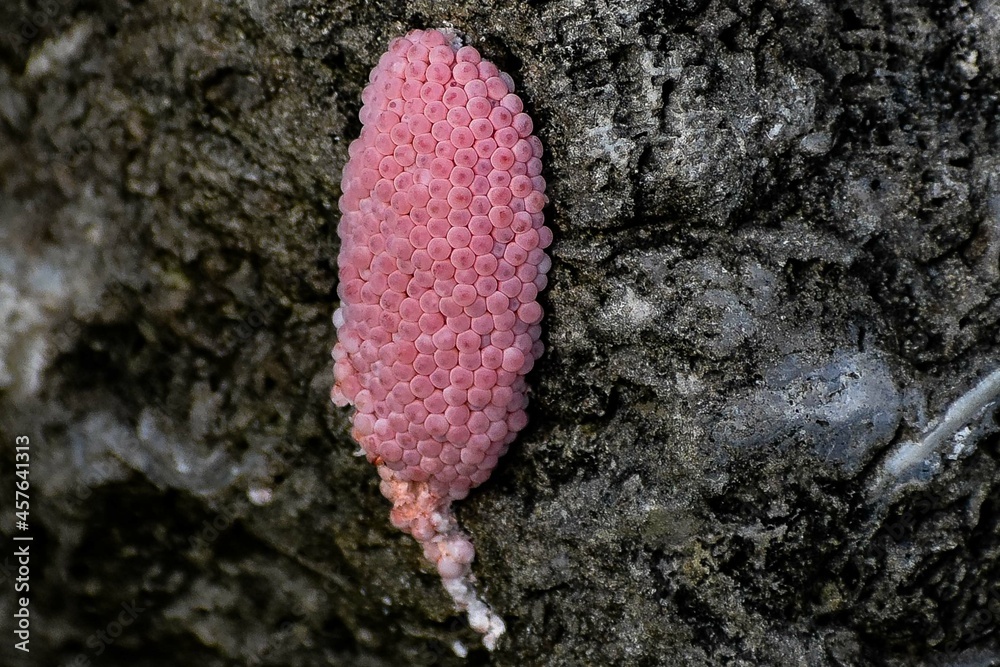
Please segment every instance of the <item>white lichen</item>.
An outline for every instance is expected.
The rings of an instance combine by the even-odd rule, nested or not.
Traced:
[[[917,478],[921,470],[933,468],[948,443],[952,443],[951,452],[954,459],[966,449],[970,423],[980,418],[986,410],[1000,398],[1000,369],[996,369],[955,400],[940,418],[931,423],[918,440],[910,440],[900,443],[882,465],[876,483],[876,490],[895,489]]]

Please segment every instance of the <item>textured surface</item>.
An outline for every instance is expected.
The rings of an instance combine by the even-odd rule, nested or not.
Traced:
[[[553,240],[542,213],[545,203],[541,144],[508,75],[453,36],[432,29],[414,31],[393,40],[370,75],[359,117],[363,124],[360,137],[351,143],[342,183],[338,295],[342,303],[333,316],[339,339],[333,350],[335,383],[330,394],[335,404],[354,406],[352,435],[379,469],[382,493],[393,503],[392,523],[414,536],[442,575],[446,588],[492,649],[504,625],[476,597],[468,577],[474,546],[456,525],[449,505],[485,481],[527,420],[526,376],[542,352],[539,293],[546,286],[550,261],[544,250]]]
[[[375,69],[363,95],[361,138],[351,143],[340,205],[339,308],[334,316],[339,338],[334,350],[334,403],[355,405],[354,433],[371,460],[389,470],[382,477],[407,482],[426,482],[432,494],[464,499],[470,488],[485,481],[501,455],[527,422],[525,377],[542,351],[538,292],[545,287],[550,262],[543,250],[553,240],[541,211],[545,204],[541,141],[531,135],[532,125],[510,83],[470,45],[456,50],[442,33],[431,29],[395,39]]]
[[[9,445],[17,432],[33,436],[34,606],[38,663],[109,666],[238,665],[685,665],[985,665],[996,661],[1000,570],[1000,454],[991,410],[948,450],[934,479],[883,503],[868,496],[870,475],[897,441],[912,438],[1000,359],[1000,173],[996,91],[1000,88],[1000,13],[991,2],[628,0],[516,2],[96,2],[55,4],[31,36],[12,40],[6,27],[29,28],[39,4],[0,2],[0,443],[0,506],[10,506]],[[391,39],[413,28],[449,23],[514,80],[544,144],[552,266],[544,294],[546,351],[532,371],[529,423],[489,478],[458,506],[457,515],[476,543],[480,590],[507,622],[505,640],[488,656],[410,537],[392,527],[370,463],[356,456],[345,413],[329,405],[340,182],[368,74]],[[97,638],[133,600],[144,611],[110,645]],[[11,595],[0,595],[0,617],[9,619]],[[17,664],[4,641],[0,664]]]

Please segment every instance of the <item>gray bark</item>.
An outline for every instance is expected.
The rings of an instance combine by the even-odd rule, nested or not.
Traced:
[[[14,534],[14,437],[31,437],[32,653],[21,655],[6,630],[0,655],[6,665],[641,665],[1000,665],[1000,450],[994,400],[1000,312],[1000,5],[993,1],[638,0],[414,2],[7,0],[0,16],[0,531]],[[330,405],[339,184],[368,72],[391,38],[412,28],[451,25],[516,81],[545,146],[553,265],[544,302],[546,354],[532,373],[531,423],[487,482],[458,506],[458,516],[476,542],[479,590],[507,622],[508,633],[492,655],[483,650],[409,537],[391,528],[374,469],[354,454],[346,413]],[[8,627],[16,596],[4,594],[0,614]]]

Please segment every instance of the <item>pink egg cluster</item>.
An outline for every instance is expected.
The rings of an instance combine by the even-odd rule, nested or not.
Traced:
[[[418,538],[446,580],[463,578],[474,555],[468,539],[456,533],[446,507],[486,480],[497,461],[527,422],[525,377],[542,351],[538,292],[545,288],[550,261],[544,250],[553,238],[543,219],[545,181],[541,175],[542,146],[509,77],[468,45],[457,49],[441,31],[415,31],[393,41],[372,72],[363,96],[361,136],[351,144],[343,177],[339,294],[342,304],[333,317],[338,330],[332,399],[338,405],[354,404],[353,433],[370,460],[379,466],[383,492],[394,504],[392,523]]]
[[[354,433],[370,458],[408,481],[429,481],[432,489],[459,499],[487,478],[506,447],[526,424],[525,376],[543,349],[539,341],[542,310],[535,297],[545,287],[548,262],[544,249],[553,239],[541,212],[546,202],[540,157],[543,149],[508,79],[469,46],[455,50],[440,31],[430,30],[394,40],[372,73],[360,115],[364,128],[351,147],[343,178],[340,267],[338,330],[333,399],[338,405],[355,404]]]

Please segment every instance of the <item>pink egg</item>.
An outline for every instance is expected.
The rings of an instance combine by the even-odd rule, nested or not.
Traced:
[[[475,551],[450,516],[450,503],[484,481],[518,431],[527,426],[525,376],[542,353],[539,293],[546,285],[551,261],[544,251],[554,240],[542,213],[546,205],[541,143],[510,78],[470,46],[455,47],[453,37],[436,30],[417,30],[394,40],[373,70],[362,96],[361,135],[350,144],[342,182],[338,297],[332,399],[339,405],[354,404],[352,433],[380,471],[382,493],[393,502],[392,523],[416,537],[445,580],[466,578]],[[488,646],[504,628],[501,620],[492,616],[483,628]],[[466,609],[470,599],[455,597],[457,605]]]

